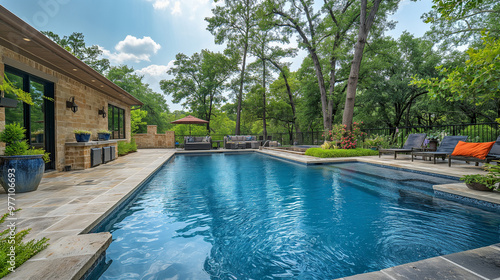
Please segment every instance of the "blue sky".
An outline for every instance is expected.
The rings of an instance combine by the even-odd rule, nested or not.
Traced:
[[[214,4],[212,0],[123,0],[117,1],[101,0],[2,0],[0,4],[40,31],[51,31],[61,36],[68,35],[74,32],[80,32],[84,34],[87,45],[97,45],[101,47],[106,58],[110,59],[112,65],[126,64],[132,67],[140,74],[144,75],[146,81],[155,91],[160,92],[159,83],[161,79],[169,78],[166,72],[168,68],[172,63],[177,53],[182,52],[189,56],[204,49],[222,51],[223,47],[219,46],[214,43],[213,37],[206,29],[205,17],[209,17]],[[431,9],[432,4],[431,0],[422,0],[415,2],[403,0],[397,13],[390,18],[398,22],[396,29],[389,32],[391,36],[398,37],[405,29],[419,38],[429,27],[421,21],[420,16]],[[302,52],[292,60],[292,70],[296,70],[306,53]],[[167,96],[171,110],[181,109],[180,105],[172,103]]]

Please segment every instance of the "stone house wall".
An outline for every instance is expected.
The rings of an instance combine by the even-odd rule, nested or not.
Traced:
[[[55,122],[56,170],[62,170],[66,164],[65,161],[65,142],[75,142],[74,129],[84,130],[88,130],[92,132],[91,140],[96,139],[98,130],[108,129],[108,117],[104,118],[98,114],[98,110],[104,108],[107,113],[108,104],[124,109],[125,113],[125,136],[127,140],[131,139],[130,114],[130,107],[123,102],[104,93],[87,86],[65,75],[60,73],[0,45],[0,74],[3,78],[4,72],[4,62],[6,58],[19,62],[47,75],[54,77],[57,81],[54,85],[54,100]],[[73,113],[70,109],[66,108],[66,103],[71,97],[75,97],[75,103],[79,106],[77,112]],[[0,107],[0,131],[5,127],[5,109]]]
[[[157,134],[157,125],[147,125],[147,133],[143,134],[135,134],[134,137],[138,148],[175,148],[175,133],[172,131],[166,131],[165,134]]]

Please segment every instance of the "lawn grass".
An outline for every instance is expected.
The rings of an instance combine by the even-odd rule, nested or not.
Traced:
[[[354,149],[327,149],[325,150],[321,148],[310,148],[306,150],[305,155],[317,157],[322,158],[348,157],[369,156],[378,155],[378,151],[373,150],[369,149],[358,148]]]

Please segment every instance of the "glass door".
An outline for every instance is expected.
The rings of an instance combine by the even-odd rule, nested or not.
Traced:
[[[20,102],[16,108],[6,108],[5,112],[6,124],[14,123],[18,123],[26,128],[26,137],[31,147],[38,148],[43,148],[49,153],[51,161],[46,164],[46,170],[55,169],[55,133],[54,110],[54,102],[42,97],[54,98],[54,84],[5,65],[5,73],[7,77],[13,85],[27,92],[30,92],[34,105],[30,105]],[[15,96],[7,96],[5,97],[16,98]]]

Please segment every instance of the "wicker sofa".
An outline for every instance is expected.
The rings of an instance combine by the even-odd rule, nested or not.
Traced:
[[[224,148],[227,149],[250,148],[257,149],[261,145],[262,141],[258,140],[256,136],[252,136],[248,135],[249,136],[225,136],[224,139]]]
[[[187,150],[208,150],[212,149],[212,140],[210,136],[203,136],[199,137],[195,136],[185,136],[184,139],[184,149]]]

